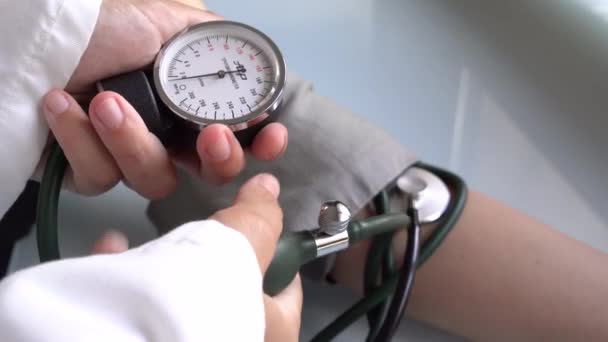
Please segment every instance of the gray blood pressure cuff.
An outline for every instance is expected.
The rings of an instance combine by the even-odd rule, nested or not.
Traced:
[[[284,212],[284,230],[300,231],[317,229],[319,209],[324,201],[337,200],[345,203],[354,214],[364,208],[370,200],[416,161],[416,156],[382,130],[356,115],[314,92],[310,83],[289,76],[278,120],[289,129],[289,145],[284,156],[279,160],[272,162],[258,162],[249,156],[244,172],[234,181],[224,186],[214,186],[181,172],[177,190],[168,198],[150,203],[148,210],[149,217],[162,233],[188,221],[205,219],[216,211],[230,205],[242,183],[259,172],[267,172],[276,176],[281,184],[280,203]],[[324,277],[331,260],[324,259],[307,266],[303,271],[304,276],[312,278]]]

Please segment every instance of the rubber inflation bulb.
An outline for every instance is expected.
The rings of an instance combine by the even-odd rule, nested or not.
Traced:
[[[263,287],[266,294],[273,296],[281,292],[284,288],[288,286],[298,272],[301,266],[316,258],[316,245],[312,234],[307,231],[303,232],[289,233],[282,235],[278,242],[273,259],[265,275]]]

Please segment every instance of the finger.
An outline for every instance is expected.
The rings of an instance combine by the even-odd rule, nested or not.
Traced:
[[[113,92],[107,91],[99,94],[93,99],[90,105],[90,115],[91,121],[97,133],[113,157],[129,185],[141,195],[150,199],[157,199],[165,196],[176,187],[176,177],[174,167],[166,150],[155,135],[149,132],[143,120],[131,105],[121,96]]]
[[[117,231],[109,231],[102,236],[99,240],[97,240],[92,249],[92,254],[107,254],[118,253],[126,251],[129,247],[128,240],[125,235]]]
[[[245,159],[243,150],[233,133],[229,128],[224,125],[218,124],[213,124],[203,129],[197,140],[197,151],[201,160],[201,172],[203,177],[212,182],[222,184],[228,182],[239,174],[245,165]]]
[[[120,172],[112,157],[99,138],[87,116],[78,103],[68,94],[62,90],[51,90],[43,99],[43,112],[50,129],[62,148],[72,170],[74,187],[77,192],[89,195],[100,193],[108,190],[118,183],[121,177]]]
[[[264,300],[266,319],[265,342],[285,341],[296,341],[298,340],[301,323],[301,319],[303,300],[303,294],[301,280],[298,273],[290,284],[281,292],[273,297],[265,295]]]
[[[276,178],[268,174],[261,174],[252,178],[242,186],[233,205],[228,208],[217,212],[211,218],[241,232],[250,242],[256,254],[262,273],[266,271],[275,251],[277,241],[282,229],[282,212],[277,200],[280,190],[280,186]]]
[[[202,1],[198,0],[175,0],[175,1],[192,7],[200,9],[205,9],[205,7]]]
[[[172,8],[176,15],[186,20],[186,25],[190,26],[202,22],[212,21],[225,19],[220,15],[206,8],[202,1],[198,1],[200,4],[200,6],[192,6],[192,3],[197,1],[195,0],[187,0],[188,4],[182,3],[185,1],[180,1],[181,8]],[[198,11],[192,11],[191,8],[195,7]]]
[[[203,22],[219,20],[224,18],[208,10],[199,7],[202,6],[192,6],[193,0],[188,1],[173,1],[167,2],[163,1],[157,2],[148,2],[151,6],[145,6],[141,9],[145,11],[152,9],[149,13],[154,15],[152,19],[162,37],[164,43],[174,35],[182,30],[186,27]],[[160,10],[153,7],[159,6],[166,7]]]
[[[255,158],[261,161],[271,161],[277,159],[282,156],[287,148],[288,142],[288,131],[281,123],[271,123],[265,127],[257,134],[251,147],[251,151]]]

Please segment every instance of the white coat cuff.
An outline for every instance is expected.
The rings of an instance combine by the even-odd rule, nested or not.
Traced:
[[[8,17],[0,24],[4,43],[0,73],[5,83],[0,92],[0,160],[4,161],[0,191],[0,217],[4,214],[16,199],[35,170],[46,144],[48,128],[40,111],[40,103],[43,96],[53,87],[62,88],[66,86],[87,47],[94,30],[100,10],[101,0],[36,0],[34,1],[8,1],[9,7],[2,10]]]
[[[242,234],[215,221],[208,220],[189,223],[158,239],[124,253],[69,259],[44,264],[15,273],[0,283],[0,328],[3,340],[28,342],[33,341],[59,342],[80,341],[120,341],[129,342],[152,341],[192,342],[207,341],[263,341],[265,328],[264,304],[261,273],[253,247]]]

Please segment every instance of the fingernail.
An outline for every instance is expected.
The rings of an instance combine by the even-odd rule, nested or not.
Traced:
[[[256,182],[260,185],[262,186],[270,192],[274,197],[274,198],[278,198],[280,191],[280,185],[277,179],[273,176],[269,174],[261,174],[257,176]]]
[[[218,139],[214,143],[209,145],[206,150],[207,154],[212,161],[220,162],[224,161],[228,159],[230,155],[230,144],[225,133],[219,135]]]
[[[61,91],[57,90],[52,90],[45,98],[45,106],[49,114],[53,115],[57,115],[62,113],[66,111],[69,106],[69,102],[65,95]]]
[[[94,244],[93,249],[93,254],[107,254],[120,253],[128,250],[129,246],[128,240],[125,235],[117,231],[111,231],[106,233]]]
[[[288,145],[288,133],[286,129],[283,134],[283,147],[280,153],[280,155],[282,155],[286,152]]]
[[[96,111],[97,116],[103,125],[108,129],[115,129],[119,127],[122,123],[124,115],[120,107],[114,98],[109,98],[100,103],[97,108]]]
[[[128,241],[127,237],[122,233],[118,231],[113,231],[113,230],[105,233],[103,237],[104,241],[118,250],[124,250],[128,249],[129,242]]]

